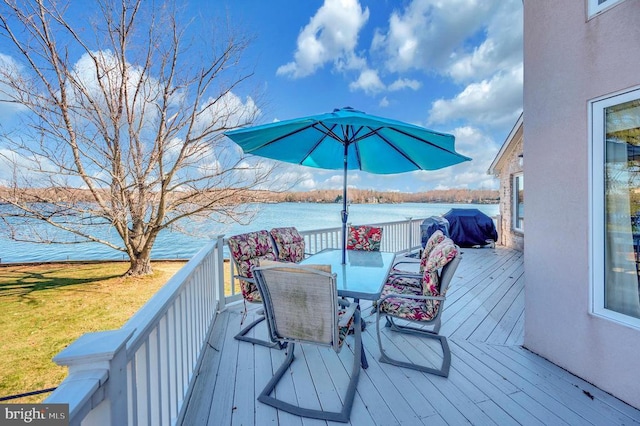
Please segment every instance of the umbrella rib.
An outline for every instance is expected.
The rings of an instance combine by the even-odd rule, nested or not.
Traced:
[[[389,140],[381,134],[380,134],[377,130],[372,132],[376,134],[383,140],[392,148],[397,152],[404,158],[412,164],[418,169],[422,169],[423,168],[412,159],[404,152]],[[382,127],[378,129],[379,131]]]
[[[344,143],[345,141],[346,140],[340,138],[333,130],[338,125],[334,123],[331,127],[327,126],[324,122],[316,122],[312,127],[316,128],[317,130],[316,124],[324,129],[317,129],[326,135],[324,136],[328,136],[336,140],[336,141]],[[322,140],[325,138],[321,139]]]
[[[313,152],[324,140],[328,136],[334,135],[333,130],[336,125],[331,128],[329,128],[321,122],[317,122],[308,127],[313,128],[318,130],[322,135],[320,139],[311,147],[298,163],[300,166]],[[326,132],[321,129],[317,129],[317,125],[320,125],[326,129]],[[334,137],[336,136],[331,136]],[[339,140],[341,139],[336,139]]]
[[[315,123],[313,123],[309,125],[295,130],[283,135],[277,137],[266,142],[261,145],[251,149],[251,151],[255,151],[255,150],[264,148],[281,140],[301,132],[310,128],[315,128]]]
[[[454,151],[447,149],[425,139],[412,134],[393,127],[389,127],[389,129],[394,131],[403,135],[427,144],[431,146],[447,153],[456,155],[460,157],[464,157],[463,156]]]

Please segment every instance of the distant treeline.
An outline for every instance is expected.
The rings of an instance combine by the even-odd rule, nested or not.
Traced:
[[[370,190],[348,189],[348,201],[356,204],[389,203],[403,203],[407,202],[426,203],[458,203],[495,204],[499,202],[499,192],[495,190],[479,190],[459,189],[437,190],[415,193],[387,192]],[[215,197],[219,199],[225,199],[232,203],[271,202],[298,202],[331,203],[342,202],[342,190],[318,190],[298,192],[247,191],[240,194],[235,194],[229,189],[217,193],[213,191],[198,194],[198,197]],[[90,193],[86,190],[71,188],[20,189],[0,187],[0,201],[17,201],[55,203],[67,203],[90,202],[94,200]],[[108,199],[108,193],[105,189],[103,196]]]
[[[406,202],[427,203],[463,203],[486,204],[495,204],[499,202],[499,190],[478,190],[460,189],[438,190],[416,193],[384,192],[368,190],[349,189],[347,197],[349,202],[358,204],[371,203],[402,203]],[[272,193],[264,198],[277,202],[304,202],[333,203],[342,201],[342,190],[315,190],[314,191],[298,192]]]

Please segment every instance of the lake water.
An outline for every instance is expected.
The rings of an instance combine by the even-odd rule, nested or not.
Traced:
[[[160,234],[152,252],[152,259],[190,258],[212,239],[221,233],[228,236],[249,231],[285,226],[294,226],[301,231],[337,227],[341,226],[340,212],[342,204],[290,203],[278,203],[276,204],[256,204],[250,207],[256,214],[249,225],[209,223],[190,226],[192,236],[167,230]],[[0,235],[0,263],[53,261],[64,260],[116,260],[125,258],[122,253],[97,243],[52,245],[16,242]],[[349,222],[355,224],[378,223],[405,220],[409,217],[420,218],[442,215],[452,208],[476,208],[493,218],[500,212],[497,204],[483,205],[468,204],[402,203],[400,204],[354,204],[349,207]],[[104,233],[110,240],[117,242],[114,230],[105,229]]]

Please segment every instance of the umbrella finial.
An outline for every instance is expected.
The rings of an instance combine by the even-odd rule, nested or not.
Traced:
[[[342,108],[334,108],[333,112],[339,112],[341,111],[352,112],[365,113],[361,111],[349,106],[346,106]]]

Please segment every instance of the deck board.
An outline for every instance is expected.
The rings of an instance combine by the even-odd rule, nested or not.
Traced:
[[[447,296],[441,332],[448,337],[452,353],[451,371],[448,379],[380,363],[375,327],[376,315],[371,313],[371,302],[361,302],[363,320],[367,324],[362,336],[369,367],[361,372],[351,416],[351,425],[461,425],[465,424],[484,425],[640,425],[640,411],[521,347],[524,328],[524,274],[522,253],[499,247],[495,249],[463,249],[463,259],[456,273]],[[256,397],[284,359],[286,352],[236,341],[233,337],[240,329],[243,307],[240,302],[219,314],[209,339],[209,344],[186,409],[183,425],[326,425],[327,422],[297,417],[257,402]],[[353,341],[350,337],[339,355],[327,348],[297,345],[295,361],[276,388],[276,396],[314,408],[338,409],[347,384],[353,358]],[[435,364],[440,359],[438,345],[428,339],[399,335],[386,329],[383,333],[390,351],[403,349],[407,354]],[[255,318],[258,305],[251,305],[245,323]],[[265,323],[256,327],[255,336],[266,338]]]

